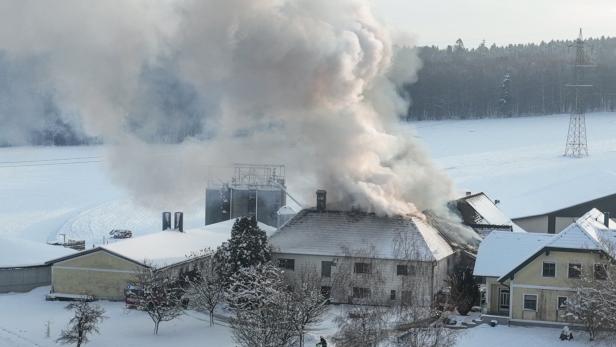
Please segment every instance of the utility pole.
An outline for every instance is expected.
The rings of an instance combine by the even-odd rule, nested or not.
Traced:
[[[574,67],[574,82],[565,86],[571,89],[572,105],[568,132],[564,156],[575,158],[585,157],[589,155],[586,133],[585,110],[586,112],[585,97],[588,95],[587,90],[593,87],[591,84],[585,84],[585,69],[595,67],[589,63],[585,50],[582,30],[580,27],[579,35],[573,46],[576,48],[576,57]]]

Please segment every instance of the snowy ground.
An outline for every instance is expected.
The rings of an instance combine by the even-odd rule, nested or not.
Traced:
[[[235,346],[232,340],[231,332],[224,322],[217,320],[217,325],[209,328],[207,316],[192,311],[176,320],[162,323],[158,336],[153,335],[153,325],[147,314],[134,310],[126,310],[123,303],[100,301],[96,303],[105,308],[107,319],[100,325],[100,335],[93,335],[87,346],[95,347],[114,346],[130,347],[145,346],[153,347],[174,345],[183,347],[202,346],[230,347]],[[50,302],[44,300],[44,295],[49,291],[49,287],[42,287],[25,294],[0,294],[0,347],[38,347],[58,346],[54,341],[71,316],[70,312],[65,310],[66,302]],[[555,328],[521,327],[512,327],[498,326],[493,328],[483,324],[474,328],[460,331],[457,347],[495,346],[504,347],[547,347],[616,346],[615,341],[604,341],[597,343],[589,343],[586,334],[575,332],[575,341],[563,342],[558,339],[560,330]],[[334,319],[344,310],[344,306],[332,306],[321,325],[309,333],[306,339],[306,345],[311,346],[316,343],[318,336],[322,335],[328,338],[335,333]],[[46,326],[49,321],[50,327],[50,338],[46,337]]]
[[[562,156],[567,135],[569,115],[499,119],[417,122],[412,124],[417,136],[424,144],[438,165],[444,169],[456,184],[460,191],[485,191],[491,198],[501,200],[500,208],[511,218],[544,213],[603,196],[616,193],[616,113],[598,113],[587,115],[587,131],[590,156],[582,159],[570,159]]]

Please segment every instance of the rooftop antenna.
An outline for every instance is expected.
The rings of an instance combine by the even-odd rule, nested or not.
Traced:
[[[568,132],[564,156],[575,158],[585,157],[589,155],[586,134],[585,109],[585,102],[584,97],[588,89],[594,87],[589,84],[584,84],[585,68],[595,67],[589,63],[588,58],[585,52],[584,41],[581,27],[577,39],[573,45],[576,49],[576,57],[574,67],[574,82],[565,86],[572,89],[573,101],[571,112]]]

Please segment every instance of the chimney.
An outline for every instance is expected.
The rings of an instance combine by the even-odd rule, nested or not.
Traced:
[[[162,231],[171,229],[171,212],[163,212],[162,215]]]
[[[317,211],[322,212],[326,210],[326,191],[321,189],[316,191],[317,200],[316,203],[316,207]]]
[[[472,195],[472,192],[468,191],[466,191],[466,196],[468,196]]]
[[[604,224],[606,228],[609,228],[610,216],[610,212],[606,211],[607,212],[603,212],[604,216]]]
[[[181,232],[183,232],[183,212],[175,212],[174,219],[174,230]]]

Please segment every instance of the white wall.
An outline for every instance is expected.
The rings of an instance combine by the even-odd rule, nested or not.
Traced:
[[[285,270],[287,276],[297,276],[299,272],[312,269],[321,277],[321,285],[332,287],[331,298],[333,303],[360,303],[364,302],[387,304],[400,302],[403,291],[410,291],[414,302],[424,306],[431,304],[433,296],[437,291],[445,286],[444,281],[447,275],[447,260],[443,259],[439,262],[415,262],[355,257],[340,257],[278,253],[273,253],[275,263],[281,258],[294,259],[295,263],[295,271]],[[361,300],[352,298],[352,287],[362,287],[371,289],[371,296],[369,300]],[[372,267],[372,274],[355,274],[353,270],[355,262],[363,262],[370,263]],[[332,275],[329,279],[321,276],[321,261],[330,261],[336,264],[332,269]],[[396,274],[398,264],[414,266],[416,273],[405,276]],[[390,300],[391,290],[396,290],[395,300]]]

